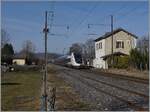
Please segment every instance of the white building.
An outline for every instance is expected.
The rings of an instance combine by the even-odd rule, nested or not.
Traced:
[[[25,65],[25,59],[23,58],[15,58],[17,59],[13,59],[13,64],[20,65]]]
[[[107,57],[111,56],[112,54],[115,55],[129,55],[129,53],[131,49],[136,47],[136,41],[138,37],[135,35],[121,28],[117,29],[112,32],[107,33],[104,35],[100,37],[95,40],[95,59],[93,61],[93,66],[96,68],[101,68],[106,69],[108,68]],[[113,54],[112,51],[112,34],[113,36]]]
[[[18,65],[25,65],[26,64],[26,60],[25,56],[22,55],[24,54],[19,53],[17,55],[16,53],[13,57],[12,63]]]

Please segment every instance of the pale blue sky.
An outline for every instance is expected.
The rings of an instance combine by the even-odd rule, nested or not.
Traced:
[[[11,41],[14,47],[15,51],[21,50],[23,41],[27,40],[31,40],[35,44],[36,48],[36,52],[44,52],[44,36],[42,32],[44,25],[44,13],[47,9],[48,11],[53,10],[54,12],[54,24],[59,25],[69,25],[70,29],[68,30],[64,27],[52,27],[52,33],[64,34],[67,36],[48,36],[48,52],[62,53],[64,48],[68,48],[72,43],[79,42],[85,42],[89,38],[95,39],[102,35],[106,32],[110,32],[110,27],[106,26],[91,26],[88,30],[88,24],[110,24],[110,15],[113,14],[114,16],[114,29],[120,27],[121,27],[136,35],[140,37],[148,34],[148,2],[102,2],[104,1],[90,2],[53,2],[53,3],[49,1],[45,2],[22,2],[16,1],[18,2],[2,2],[2,27],[9,33]],[[99,35],[89,36],[88,33],[95,33]]]

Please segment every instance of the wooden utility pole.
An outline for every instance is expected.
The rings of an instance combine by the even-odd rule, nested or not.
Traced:
[[[46,11],[45,12],[45,29],[44,27],[43,31],[45,35],[45,57],[44,55],[45,61],[45,67],[44,71],[43,84],[44,88],[43,86],[44,90],[44,94],[43,92],[44,100],[44,106],[46,112],[47,110],[47,100],[48,102],[47,95],[48,97],[47,92],[47,40],[48,34],[50,31],[52,27],[52,23],[54,14],[53,11],[48,11],[50,12]],[[51,21],[50,25],[50,28],[48,28],[48,13],[52,14],[51,15],[50,23]]]
[[[114,62],[114,58],[113,53],[113,15],[111,15],[111,29],[112,37],[111,41],[112,45],[111,43],[112,47],[111,52],[112,55],[111,60],[111,64],[113,68],[114,64],[113,66]]]
[[[43,79],[44,83],[43,82],[44,86],[43,84],[44,87],[44,96],[43,94],[44,98],[44,103],[45,111],[47,111],[47,35],[49,31],[49,29],[47,27],[47,13],[48,13],[46,10],[45,15],[45,29],[44,27],[43,31],[45,34],[45,57],[44,55],[45,59],[45,63],[44,76],[44,81]]]

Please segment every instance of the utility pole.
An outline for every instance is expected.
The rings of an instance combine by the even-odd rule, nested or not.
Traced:
[[[44,75],[44,80],[43,78],[44,84],[43,82],[44,90],[44,94],[43,92],[44,100],[44,107],[46,112],[47,110],[47,37],[49,30],[47,27],[47,16],[48,12],[46,10],[45,15],[45,29],[44,27],[43,31],[45,34],[45,55],[44,56],[45,60],[45,64]]]
[[[113,66],[114,62],[113,51],[113,15],[111,15],[111,29],[112,37],[111,41],[112,45],[111,43],[112,47],[111,52],[112,55],[111,60],[111,64],[113,68],[114,64]]]
[[[43,91],[44,102],[44,106],[46,112],[47,110],[47,100],[48,102],[47,97],[47,42],[48,34],[50,31],[52,26],[53,16],[54,16],[53,11],[48,11],[50,12],[46,11],[45,12],[45,26],[43,30],[43,31],[45,35],[44,38],[45,36],[45,56],[44,54],[45,62],[45,67],[44,72],[43,83],[44,93]],[[51,20],[50,27],[49,29],[48,27],[48,13],[51,13],[51,17],[50,22]]]

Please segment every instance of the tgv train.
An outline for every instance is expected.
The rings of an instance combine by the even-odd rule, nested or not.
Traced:
[[[56,59],[55,58],[54,64],[56,64],[68,67],[74,68],[83,69],[87,68],[87,69],[92,67],[84,65],[83,64],[77,63],[73,52],[72,51],[71,55],[67,56],[62,56]]]

